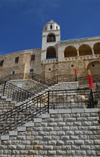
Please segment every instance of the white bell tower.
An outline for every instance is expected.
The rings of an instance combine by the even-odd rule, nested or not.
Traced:
[[[58,41],[60,41],[60,27],[57,23],[52,20],[46,24],[43,28],[42,37],[42,48],[41,57],[41,61],[48,59],[55,58],[57,57],[57,53],[56,46]]]

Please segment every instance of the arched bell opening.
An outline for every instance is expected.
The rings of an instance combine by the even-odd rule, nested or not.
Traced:
[[[49,34],[48,34],[47,38],[47,42],[55,42],[56,40],[55,34],[51,33]]]

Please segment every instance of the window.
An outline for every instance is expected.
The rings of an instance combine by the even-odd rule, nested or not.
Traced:
[[[0,66],[3,66],[4,60],[1,60],[0,62]]]
[[[15,59],[15,63],[18,63],[19,61],[19,57],[16,57]]]
[[[31,61],[35,60],[35,55],[31,55]]]
[[[30,73],[34,72],[33,71],[33,69],[30,69]]]
[[[56,30],[58,30],[58,26],[56,26]]]
[[[50,29],[52,29],[52,25],[50,25]]]
[[[15,71],[11,71],[13,72],[10,74],[14,75],[15,73]]]

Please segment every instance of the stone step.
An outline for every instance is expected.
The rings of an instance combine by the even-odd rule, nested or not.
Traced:
[[[7,99],[7,96],[1,96],[2,99]]]
[[[65,104],[56,104],[55,106],[56,110],[57,108],[60,109],[60,108],[65,109],[77,108],[81,108],[79,109],[84,108],[85,108],[85,104],[84,103],[82,104],[78,104],[72,103],[74,104],[69,104],[63,103]],[[52,106],[52,103],[51,104]]]
[[[7,98],[6,101],[12,101],[12,98]]]

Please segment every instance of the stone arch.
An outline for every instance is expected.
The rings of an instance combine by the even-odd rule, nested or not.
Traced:
[[[90,46],[86,44],[84,44],[80,46],[79,49],[79,55],[82,56],[88,55],[92,55],[92,50]]]
[[[47,37],[47,42],[55,42],[56,40],[55,34],[51,33],[49,33]]]
[[[56,58],[56,51],[54,47],[51,46],[47,48],[47,51],[46,58]]]
[[[65,48],[64,53],[64,57],[76,57],[77,55],[77,51],[75,47],[73,46],[69,46]]]
[[[92,75],[95,75],[100,74],[100,61],[92,61],[94,62],[90,62],[87,67],[87,70],[90,70]]]
[[[94,54],[100,54],[100,42],[96,43],[95,43],[93,47],[94,51]]]

